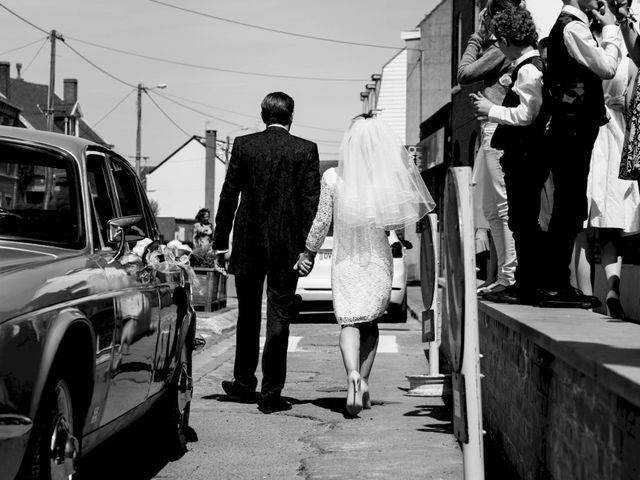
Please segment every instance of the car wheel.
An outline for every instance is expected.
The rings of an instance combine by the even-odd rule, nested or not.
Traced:
[[[74,433],[73,397],[67,381],[61,376],[54,376],[45,388],[37,415],[29,446],[23,462],[23,473],[20,478],[32,479],[71,480],[74,476],[75,470],[80,452],[80,444]]]
[[[179,458],[185,451],[190,432],[189,421],[190,407],[193,391],[192,368],[192,349],[189,341],[185,341],[182,346],[180,355],[174,376],[168,389],[161,400],[155,418],[160,421],[161,431],[163,438],[163,445],[166,446],[168,455],[173,458]]]
[[[388,321],[395,323],[407,323],[407,297],[405,292],[402,302],[399,304],[390,304],[388,311]]]

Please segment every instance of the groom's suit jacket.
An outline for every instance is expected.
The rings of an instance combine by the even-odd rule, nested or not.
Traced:
[[[290,273],[298,256],[304,249],[306,238],[315,216],[319,200],[320,182],[318,149],[315,143],[294,136],[281,127],[271,126],[261,132],[235,138],[234,144],[217,210],[213,246],[217,250],[226,250],[229,245],[229,236],[233,226],[233,241],[228,271],[233,274],[264,273]]]

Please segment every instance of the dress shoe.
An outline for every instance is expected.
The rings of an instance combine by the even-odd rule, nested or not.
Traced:
[[[511,298],[515,299],[516,293],[516,285],[506,286],[498,284],[489,290],[482,292],[481,295],[482,298],[496,303],[509,303],[506,298]]]
[[[539,306],[547,308],[581,308],[586,309],[597,308],[601,306],[601,302],[596,296],[586,295],[580,290],[573,287],[568,287],[558,290],[540,290],[540,301]]]
[[[240,385],[234,381],[223,380],[221,384],[224,391],[230,398],[234,400],[238,400],[248,402],[256,402],[256,393],[254,389]]]
[[[261,393],[257,393],[257,398],[258,408],[262,413],[269,414],[281,411],[287,411],[292,409],[292,404],[279,395],[265,395]]]

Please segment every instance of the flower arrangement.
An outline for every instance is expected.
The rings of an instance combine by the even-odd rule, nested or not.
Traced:
[[[191,252],[190,261],[191,266],[195,268],[216,268],[215,259],[215,255],[213,249],[209,247],[201,247],[195,249]]]
[[[501,76],[499,80],[499,84],[506,88],[509,88],[512,84],[513,83],[510,74],[505,74]]]

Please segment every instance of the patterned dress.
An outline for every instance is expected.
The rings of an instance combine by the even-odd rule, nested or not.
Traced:
[[[317,252],[323,244],[333,217],[334,221],[334,237],[332,257],[332,284],[334,312],[339,324],[344,325],[373,321],[383,315],[389,304],[393,273],[393,260],[386,232],[381,229],[370,227],[354,227],[340,222],[340,213],[336,211],[338,186],[339,179],[335,167],[326,171],[322,178],[320,200],[317,213],[307,239],[306,246],[311,251]]]
[[[636,181],[618,179],[626,125],[624,110],[625,98],[629,81],[629,64],[630,60],[627,56],[621,62],[613,79],[603,81],[603,87],[607,112],[610,118],[609,122],[601,127],[593,149],[588,180],[587,197],[589,204],[589,217],[584,226],[621,229],[625,233],[634,233],[640,230],[640,191]]]

